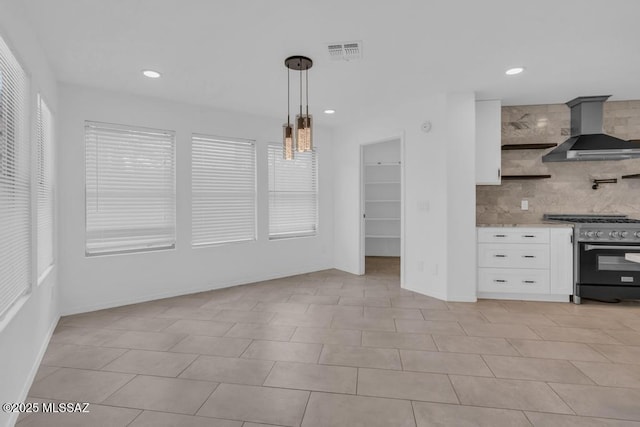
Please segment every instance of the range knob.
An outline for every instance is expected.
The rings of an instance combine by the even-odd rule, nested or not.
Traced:
[[[621,239],[622,238],[626,238],[628,236],[628,232],[626,231],[622,231],[619,234]]]
[[[601,238],[602,237],[604,233],[601,231],[597,231],[595,234],[597,238]]]
[[[610,237],[613,238],[617,238],[619,237],[619,233],[616,231],[611,231],[609,234]]]
[[[592,231],[589,231],[585,232],[585,235],[589,238],[593,238],[594,236],[594,232]]]
[[[635,232],[634,234],[636,238],[640,238],[640,231]]]

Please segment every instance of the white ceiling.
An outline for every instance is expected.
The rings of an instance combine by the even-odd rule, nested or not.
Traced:
[[[640,99],[640,60],[639,43],[640,1],[634,0],[309,0],[3,0],[23,3],[27,17],[31,21],[60,81],[210,106],[286,118],[286,69],[282,63],[287,56],[300,53],[315,60],[310,73],[310,108],[317,121],[327,124],[339,124],[434,92],[451,91],[475,91],[479,99],[499,98],[507,105],[564,102],[581,95],[613,94],[612,99]],[[326,49],[327,42],[363,40],[363,59],[350,62],[330,60]],[[163,72],[162,80],[145,79],[139,71],[149,68]],[[519,64],[527,68],[520,76],[505,76],[505,69]],[[320,112],[329,107],[338,111],[330,118]],[[297,88],[292,92],[292,108],[297,108]]]

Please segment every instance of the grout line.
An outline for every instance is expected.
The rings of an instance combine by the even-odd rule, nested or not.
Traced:
[[[450,374],[446,374],[452,389],[453,390],[459,405],[463,405],[462,404],[461,400],[451,378]]]
[[[573,412],[573,415],[578,415],[577,413],[572,406],[567,403],[556,391],[552,386],[550,380],[549,382],[545,382],[545,383],[560,400]]]
[[[211,397],[216,390],[217,390],[221,383],[218,383],[209,394],[203,402],[192,415],[195,416],[202,408]]]
[[[135,421],[135,420],[139,418],[145,410],[143,409],[135,408],[138,409],[139,409],[139,413],[128,423],[125,425],[128,426],[132,425]],[[118,407],[116,408],[120,408],[122,407]]]

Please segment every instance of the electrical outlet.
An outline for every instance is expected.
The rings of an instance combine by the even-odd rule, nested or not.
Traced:
[[[523,199],[522,201],[521,199],[521,210],[526,211],[529,209],[529,205],[528,200]]]

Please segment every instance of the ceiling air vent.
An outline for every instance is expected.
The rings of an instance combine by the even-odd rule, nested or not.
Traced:
[[[332,43],[327,45],[330,58],[333,60],[344,60],[348,61],[362,58],[362,41],[352,41],[350,42],[344,42]]]

